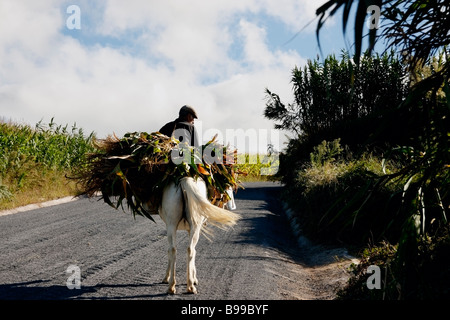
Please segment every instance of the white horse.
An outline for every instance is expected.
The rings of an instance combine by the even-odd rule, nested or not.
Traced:
[[[169,284],[168,293],[175,294],[176,290],[176,279],[175,275],[176,255],[176,234],[177,230],[187,230],[189,234],[189,244],[187,250],[188,257],[187,266],[187,291],[194,294],[197,293],[196,285],[198,284],[195,265],[196,245],[199,239],[201,229],[208,234],[210,232],[204,224],[207,220],[209,224],[222,228],[234,225],[240,217],[235,213],[229,211],[218,207],[210,203],[207,197],[207,188],[205,182],[200,178],[196,180],[190,177],[181,179],[178,186],[172,183],[163,190],[162,202],[159,208],[159,214],[166,225],[169,245],[168,256],[169,260],[166,275],[163,282]]]

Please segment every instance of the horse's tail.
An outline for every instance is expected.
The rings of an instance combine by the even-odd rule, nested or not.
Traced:
[[[185,178],[180,181],[181,188],[184,192],[186,204],[186,210],[194,220],[197,220],[199,216],[205,217],[209,224],[213,225],[222,229],[233,226],[240,218],[239,214],[217,207],[209,202],[206,196],[206,188],[203,193],[197,185],[195,180],[192,178]],[[209,233],[208,230],[203,230]]]

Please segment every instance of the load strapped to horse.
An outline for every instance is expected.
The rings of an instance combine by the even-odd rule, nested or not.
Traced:
[[[229,201],[233,191],[239,187],[233,165],[236,163],[236,151],[231,152],[213,139],[199,148],[186,145],[175,139],[156,132],[150,134],[143,132],[140,133],[128,133],[121,139],[111,136],[96,143],[98,152],[89,155],[87,165],[81,169],[77,177],[81,187],[81,193],[91,197],[100,192],[103,200],[116,209],[123,206],[124,200],[134,215],[138,214],[153,220],[152,214],[159,214],[166,225],[169,244],[168,256],[169,262],[163,282],[169,283],[168,293],[175,294],[176,230],[186,230],[189,234],[187,273],[187,292],[197,293],[196,286],[198,282],[195,264],[196,246],[201,231],[211,234],[205,223],[221,228],[232,226],[241,218],[238,214],[222,208]]]
[[[114,135],[95,142],[96,152],[88,155],[88,163],[86,167],[81,168],[76,178],[79,182],[80,194],[91,197],[99,192],[106,203],[117,209],[120,207],[124,209],[124,201],[134,215],[140,215],[153,220],[152,215],[157,214],[161,201],[163,189],[171,183],[178,185],[182,178],[189,177],[196,179],[200,178],[206,183],[209,201],[219,207],[224,207],[231,200],[232,194],[239,186],[234,166],[236,162],[237,152],[221,145],[215,141],[215,137],[207,143],[197,148],[180,143],[177,139],[158,133],[135,132],[126,134],[121,139]]]

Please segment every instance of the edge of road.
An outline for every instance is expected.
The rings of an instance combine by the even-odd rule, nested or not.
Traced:
[[[41,208],[53,206],[78,200],[83,198],[85,197],[73,196],[68,196],[61,198],[47,201],[39,203],[35,203],[11,209],[0,211],[0,217],[21,212],[24,212]]]
[[[29,211],[41,208],[49,207],[74,201],[88,197],[86,196],[66,196],[68,197],[64,197],[43,202],[30,204],[23,206],[18,207],[11,209],[4,210],[0,210],[0,217],[17,213]],[[252,183],[254,182],[250,182],[250,184]],[[245,183],[242,184],[245,185]]]

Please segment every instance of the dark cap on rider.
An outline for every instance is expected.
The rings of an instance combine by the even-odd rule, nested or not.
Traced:
[[[180,109],[179,114],[180,117],[186,115],[186,114],[190,114],[196,119],[198,118],[195,110],[190,106],[189,105],[185,105]]]

